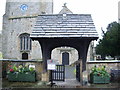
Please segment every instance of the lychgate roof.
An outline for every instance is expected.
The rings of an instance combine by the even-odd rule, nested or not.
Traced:
[[[98,38],[98,35],[94,24],[90,14],[54,14],[50,15],[42,15],[38,16],[37,21],[36,19],[36,24],[34,26],[33,31],[30,36],[32,38],[54,38],[65,37],[69,38],[73,37],[72,38],[76,37],[78,38],[91,37]]]

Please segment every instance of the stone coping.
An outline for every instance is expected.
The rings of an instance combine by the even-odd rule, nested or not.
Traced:
[[[29,16],[25,15],[27,16],[19,16],[9,17],[9,20],[15,19],[28,18],[35,18],[39,15],[27,15]]]
[[[23,60],[11,59],[0,59],[0,61],[6,61],[19,62],[44,62],[41,60]]]
[[[98,61],[87,61],[87,63],[120,63],[120,60],[100,60]]]

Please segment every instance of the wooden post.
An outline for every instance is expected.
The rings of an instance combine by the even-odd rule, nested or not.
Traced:
[[[80,82],[82,85],[83,81],[83,76],[82,67],[83,67],[82,63],[82,59],[80,59]]]

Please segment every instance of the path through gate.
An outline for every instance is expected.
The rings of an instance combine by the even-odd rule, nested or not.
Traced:
[[[53,70],[52,73],[52,80],[55,81],[65,81],[65,65],[56,65],[56,70]]]

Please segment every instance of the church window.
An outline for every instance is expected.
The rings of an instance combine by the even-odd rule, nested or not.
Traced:
[[[30,51],[31,49],[31,44],[32,42],[29,34],[23,34],[21,35],[20,36],[20,50],[23,51]]]

